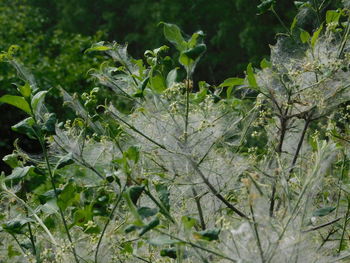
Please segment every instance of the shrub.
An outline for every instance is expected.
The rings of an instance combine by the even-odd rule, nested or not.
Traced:
[[[347,224],[350,216],[349,181],[349,148],[348,105],[350,92],[349,65],[349,38],[348,9],[327,11],[325,23],[318,23],[318,29],[311,33],[301,28],[296,20],[286,34],[279,36],[277,43],[272,49],[270,61],[263,60],[259,70],[248,65],[245,78],[229,78],[218,86],[211,86],[205,82],[193,83],[193,76],[196,66],[206,49],[201,30],[185,39],[179,28],[172,24],[162,23],[165,37],[179,52],[179,65],[166,56],[167,46],[145,52],[145,60],[136,60],[128,55],[126,45],[100,42],[92,46],[87,52],[103,52],[110,58],[98,68],[89,72],[101,85],[88,93],[71,95],[61,88],[65,103],[75,111],[77,117],[57,124],[54,114],[48,111],[44,102],[46,91],[41,90],[30,76],[11,56],[11,52],[3,54],[2,58],[15,66],[24,83],[18,87],[19,96],[4,95],[0,100],[23,110],[29,117],[15,125],[13,129],[37,140],[42,148],[42,155],[29,154],[18,148],[4,160],[14,169],[10,175],[1,177],[1,188],[3,213],[1,234],[7,245],[3,247],[2,260],[52,262],[215,262],[340,262],[350,257]],[[112,102],[98,103],[96,98],[103,86],[112,94]],[[263,10],[273,10],[273,1],[267,0],[259,7]],[[321,7],[304,2],[300,9],[313,8],[317,11]]]

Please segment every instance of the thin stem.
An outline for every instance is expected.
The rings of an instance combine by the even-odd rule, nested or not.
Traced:
[[[224,259],[226,259],[232,262],[237,262],[237,261],[227,256],[201,246],[189,241],[187,241],[172,235],[162,231],[158,229],[156,229],[156,231],[162,234],[186,244],[187,244],[193,247],[207,252],[220,257]]]
[[[114,205],[106,223],[104,226],[104,227],[99,238],[95,253],[95,263],[98,263],[97,258],[98,260],[98,254],[100,246],[102,242],[103,237],[108,226],[110,222],[113,218],[114,213],[119,204],[122,197],[122,193],[124,192],[125,186],[124,186],[117,199],[115,205]]]
[[[42,148],[44,157],[48,171],[50,178],[51,184],[53,188],[56,201],[57,203],[58,201],[58,192],[55,184],[54,179],[48,157],[47,151],[42,138],[41,136],[38,136],[39,142]],[[73,242],[72,238],[70,234],[66,220],[64,216],[62,208],[58,205],[60,215],[63,222],[64,227],[69,241],[72,247],[72,252],[74,256],[75,260],[76,263],[79,263],[79,261]]]
[[[259,234],[257,227],[257,223],[256,223],[254,211],[251,203],[250,205],[250,209],[252,217],[253,224],[253,228],[256,236],[257,244],[258,247],[261,260],[262,263],[266,262],[265,261],[262,247]]]
[[[25,250],[24,250],[16,236],[13,234],[10,235],[14,238],[14,239],[21,250],[24,255],[26,255],[26,254]]]
[[[301,136],[298,143],[297,148],[292,161],[291,168],[289,171],[289,173],[288,180],[289,180],[292,173],[301,149],[307,130],[311,121],[309,117],[305,122],[303,130],[301,134]]]
[[[294,40],[294,38],[291,33],[290,30],[283,21],[274,9],[274,8],[272,5],[271,10],[272,12],[278,20],[282,26],[286,31],[290,37]]]
[[[196,204],[199,216],[201,226],[202,230],[205,230],[206,229],[206,225],[204,219],[203,213],[200,201],[200,198],[197,193],[194,186],[193,188],[192,186],[192,190],[193,194]]]
[[[187,74],[186,83],[186,105],[185,122],[185,135],[184,133],[185,138],[185,142],[187,142],[188,130],[189,113],[189,108],[190,104],[189,103],[190,87],[190,78]]]
[[[216,189],[209,181],[203,173],[198,167],[198,166],[194,161],[189,158],[188,158],[190,163],[193,168],[199,175],[212,193],[221,201],[230,209],[241,217],[247,219],[249,219],[247,215],[246,215],[234,206],[219,193]]]
[[[25,207],[27,208],[29,212],[33,214],[34,218],[36,219],[38,223],[44,230],[48,235],[52,242],[55,246],[59,246],[58,245],[55,239],[52,235],[51,233],[41,219],[37,216],[35,212],[25,201],[20,198],[15,194],[8,190],[4,184],[2,185],[1,186],[1,190],[5,191],[7,194],[13,197],[18,201]]]
[[[348,202],[347,211],[345,217],[342,233],[339,245],[338,252],[339,253],[341,252],[343,243],[346,230],[346,227],[348,222],[350,211],[350,199],[348,196]]]
[[[278,144],[276,151],[278,155],[281,155],[283,147],[283,144],[285,137],[287,129],[287,119],[282,116],[281,118],[280,116],[280,127],[281,125],[280,132],[280,136]],[[277,181],[275,177],[274,176],[274,181],[272,187],[272,193],[270,198],[270,202],[269,213],[270,217],[272,217],[274,212],[275,203],[276,187]],[[285,113],[287,114],[288,112],[288,108],[287,108]]]
[[[158,143],[143,133],[141,132],[136,128],[132,125],[127,122],[117,115],[111,111],[110,111],[114,117],[121,121],[123,123],[127,126],[132,130],[134,131],[151,142],[161,148],[165,150],[167,150],[167,148],[165,146]]]
[[[348,18],[345,32],[343,36],[341,45],[339,50],[338,57],[339,58],[341,57],[345,47],[346,43],[347,42],[350,31],[350,15]]]
[[[337,218],[329,222],[319,225],[304,231],[301,231],[304,233],[314,231],[324,227],[328,226],[337,222],[342,218],[340,217],[338,218]]]
[[[341,180],[342,182],[345,174],[345,168],[346,156],[344,153],[343,164],[342,162],[341,176],[338,181],[338,185],[340,185]],[[340,201],[342,189],[341,186],[339,188],[339,190],[337,200],[337,204],[335,213],[335,217],[339,216],[338,215],[338,212]]]
[[[316,12],[317,19],[318,25],[319,26],[321,24],[320,11],[318,6],[315,0],[313,0],[313,5]]]

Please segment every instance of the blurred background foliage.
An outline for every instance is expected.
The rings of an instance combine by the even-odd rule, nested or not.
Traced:
[[[20,46],[17,58],[34,74],[42,89],[52,89],[47,102],[61,114],[68,114],[63,108],[56,89],[59,85],[71,93],[88,91],[95,86],[87,74],[88,70],[100,64],[96,57],[83,53],[93,43],[103,40],[128,43],[130,53],[136,58],[142,57],[145,50],[158,47],[165,43],[159,22],[163,21],[176,24],[185,32],[192,32],[202,29],[205,33],[208,50],[197,70],[195,77],[214,85],[218,84],[228,77],[241,75],[249,62],[257,66],[262,59],[269,56],[269,44],[273,44],[276,33],[285,31],[282,25],[271,12],[258,16],[256,6],[260,4],[260,0],[218,0],[214,1],[200,0],[97,0],[0,0],[0,51],[6,51],[13,43]],[[1,130],[0,141],[0,158],[12,151],[14,139],[20,136],[12,132],[10,127],[23,118],[20,112],[3,104],[0,119]],[[6,63],[0,63],[0,96],[6,93],[15,93],[15,86],[11,83],[18,82],[15,72]],[[277,2],[276,11],[287,25],[291,23],[296,13],[293,1],[281,0]],[[21,137],[21,147],[30,152],[38,151],[36,145]],[[0,170],[8,170],[1,161]],[[335,0],[332,7],[336,6],[339,1]]]

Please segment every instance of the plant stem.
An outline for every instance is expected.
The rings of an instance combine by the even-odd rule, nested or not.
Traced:
[[[348,203],[347,210],[345,217],[342,233],[339,245],[338,252],[339,253],[341,252],[342,248],[342,246],[346,230],[346,227],[348,222],[350,211],[350,197],[347,198]]]
[[[49,162],[47,151],[45,146],[43,140],[42,136],[38,136],[39,142],[43,151],[43,153],[46,164],[50,178],[51,184],[53,188],[56,201],[58,204],[58,194],[51,168],[51,166]],[[70,234],[66,220],[64,216],[62,208],[58,205],[60,215],[63,222],[64,227],[69,241],[72,247],[72,252],[74,256],[75,260],[76,263],[79,263],[79,261],[73,242],[72,238]]]
[[[256,236],[257,244],[258,247],[261,260],[262,263],[266,262],[265,261],[262,247],[258,231],[257,227],[257,223],[256,223],[254,211],[251,203],[250,206],[250,212],[251,210],[253,228]]]
[[[15,194],[10,191],[3,185],[2,184],[1,190],[3,190],[8,194],[13,197],[18,201],[25,207],[29,210],[28,211],[32,213],[34,217],[37,221],[39,224],[44,230],[48,235],[52,242],[55,246],[59,246],[58,245],[56,241],[49,230],[48,229],[41,219],[36,215],[35,211],[31,208],[30,207],[25,201],[20,198]]]
[[[104,227],[99,238],[95,253],[95,263],[98,263],[97,258],[98,260],[98,254],[101,243],[106,230],[110,222],[113,218],[113,215],[115,211],[119,204],[122,197],[122,193],[124,192],[125,186],[124,186],[117,199],[115,205],[114,205],[106,223],[104,226]]]
[[[185,139],[185,143],[187,142],[188,130],[189,108],[190,105],[189,104],[190,87],[190,79],[189,75],[187,75],[186,82],[186,105],[185,122],[185,135],[184,133]]]
[[[192,190],[193,194],[196,204],[198,212],[201,225],[202,230],[205,230],[206,228],[206,227],[205,223],[202,209],[200,201],[200,198],[197,193],[194,186],[193,188],[192,186]]]
[[[290,37],[294,40],[294,38],[291,33],[290,30],[283,21],[274,9],[274,8],[272,5],[271,10],[272,12],[278,20],[282,26],[286,31]]]
[[[212,193],[221,201],[230,209],[241,217],[246,219],[250,219],[246,215],[234,206],[219,193],[215,188],[209,181],[203,173],[198,167],[196,163],[191,159],[188,156],[188,159],[190,163],[193,168],[199,175]]]
[[[282,151],[283,144],[287,129],[287,119],[283,116],[281,116],[280,119],[280,127],[281,125],[280,132],[280,136],[278,144],[276,151],[278,155],[281,155]],[[274,176],[274,181],[272,187],[272,191],[270,201],[270,203],[269,214],[271,218],[273,215],[275,203],[276,187],[277,182],[275,177]],[[288,112],[288,107],[286,110],[286,115]],[[282,109],[281,112],[283,112]]]
[[[298,143],[297,148],[292,161],[291,168],[289,171],[288,180],[288,182],[290,178],[293,171],[302,146],[307,130],[309,125],[311,121],[309,117],[308,119],[305,120],[305,122],[303,130],[301,134],[301,136]]]
[[[22,246],[21,245],[19,241],[14,234],[11,234],[11,235],[14,239],[21,250],[24,255],[26,255],[26,253]]]
[[[207,252],[220,257],[224,259],[226,259],[232,262],[237,262],[237,261],[227,256],[201,246],[189,241],[184,240],[167,233],[162,231],[158,229],[156,229],[156,231],[162,234],[186,244],[187,244],[193,247]]]

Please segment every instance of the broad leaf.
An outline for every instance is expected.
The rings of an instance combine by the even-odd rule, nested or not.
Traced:
[[[21,94],[22,96],[26,98],[30,97],[31,93],[31,88],[29,83],[27,82],[22,86],[18,86],[18,90]]]
[[[33,220],[29,218],[24,218],[22,219],[14,219],[6,222],[2,224],[2,229],[7,232],[14,235],[15,234],[23,234],[22,228],[29,222],[32,222]]]
[[[136,204],[144,189],[144,186],[132,186],[127,190],[129,191],[127,191],[130,198],[133,203],[133,204],[137,205]]]
[[[225,81],[218,86],[220,87],[231,87],[241,85],[245,84],[244,83],[244,79],[235,77],[231,78],[229,78],[225,80],[223,80]]]
[[[163,257],[168,257],[174,259],[178,258],[177,257],[177,253],[176,248],[165,248],[167,249],[163,249],[160,251],[160,255]]]
[[[186,41],[184,39],[181,33],[181,31],[179,27],[173,24],[165,23],[160,23],[165,26],[163,28],[165,38],[170,42],[175,45],[178,50],[181,51],[185,50],[187,47]]]
[[[313,216],[315,216],[320,217],[325,216],[329,214],[335,210],[337,208],[335,207],[324,207],[319,209],[318,209],[313,212]]]
[[[109,46],[105,46],[104,43],[104,41],[100,41],[102,42],[97,42],[99,43],[94,44],[89,48],[85,50],[85,53],[96,51],[107,51],[113,49]]]
[[[158,237],[150,239],[148,241],[149,244],[156,246],[173,245],[181,243],[177,240],[169,238],[171,237],[165,236],[158,236]]]
[[[137,209],[138,214],[140,215],[142,219],[156,215],[158,213],[158,209],[157,208],[141,207]]]
[[[6,176],[6,180],[9,180],[20,179],[24,177],[34,170],[34,166],[28,166],[24,167],[18,167],[14,168],[11,174],[7,177]]]
[[[306,31],[301,29],[300,35],[300,39],[302,43],[306,43],[310,40],[311,36],[310,36],[309,32]]]
[[[31,115],[31,111],[30,107],[28,103],[23,97],[19,96],[7,95],[5,95],[0,98],[0,103],[4,103],[9,104],[16,107],[29,114],[30,115]]]
[[[160,221],[158,217],[156,217],[156,218],[149,222],[146,226],[142,227],[140,231],[139,232],[139,236],[143,236],[146,233],[159,225]]]
[[[323,28],[323,25],[321,25],[314,33],[311,39],[311,45],[313,49],[316,43]]]
[[[170,192],[169,194],[168,187],[164,184],[157,184],[155,187],[158,194],[159,198],[163,205],[167,210],[168,212],[170,209],[170,205],[169,198]]]
[[[252,64],[250,62],[247,67],[247,76],[248,82],[251,88],[255,89],[259,88],[258,87],[255,76]]]
[[[217,228],[212,228],[214,229],[208,229],[203,231],[197,232],[196,232],[193,234],[195,238],[200,239],[201,239],[209,241],[218,240],[221,229]]]
[[[56,169],[60,169],[66,166],[74,163],[74,162],[73,158],[72,153],[68,153],[68,154],[64,156],[60,159],[56,165]]]
[[[48,91],[41,91],[37,93],[33,96],[33,97],[31,101],[31,105],[34,112],[37,112],[38,108],[43,102]]]
[[[33,118],[31,117],[30,117],[23,120],[15,125],[11,127],[13,131],[21,133],[26,135],[30,138],[32,139],[36,139],[36,135],[34,129],[35,122]]]

